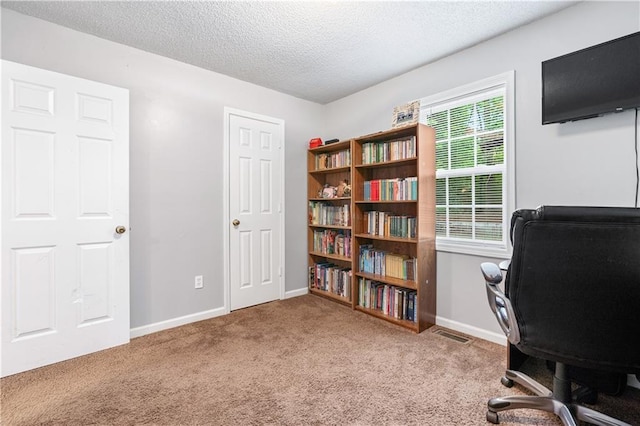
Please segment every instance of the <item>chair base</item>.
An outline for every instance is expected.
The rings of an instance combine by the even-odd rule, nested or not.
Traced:
[[[492,398],[488,403],[487,421],[495,424],[499,423],[498,413],[503,411],[523,408],[534,409],[556,414],[561,420],[565,426],[577,426],[577,420],[587,422],[594,425],[609,426],[631,426],[631,425],[599,412],[573,402],[567,402],[554,398],[552,391],[521,372],[508,369],[505,374],[507,382],[510,380],[537,394],[533,396],[511,396]],[[561,379],[564,389],[554,389],[556,394],[565,395],[570,394],[570,381]]]

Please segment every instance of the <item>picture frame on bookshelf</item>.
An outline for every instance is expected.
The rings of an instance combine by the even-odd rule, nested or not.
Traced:
[[[419,122],[420,106],[420,101],[414,101],[409,103],[399,106],[394,107],[393,111],[392,120],[392,128],[397,128],[415,124]]]

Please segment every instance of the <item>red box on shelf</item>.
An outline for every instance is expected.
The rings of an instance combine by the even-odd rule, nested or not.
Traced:
[[[321,138],[314,138],[309,141],[309,148],[315,148],[321,146],[322,146],[322,142]]]

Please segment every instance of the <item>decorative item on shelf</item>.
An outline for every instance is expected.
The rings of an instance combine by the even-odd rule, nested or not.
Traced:
[[[322,198],[335,198],[337,193],[337,188],[334,186],[330,186],[329,184],[325,184],[323,188],[319,191],[319,197]]]
[[[334,143],[339,142],[339,139],[335,138],[333,139],[327,140],[323,143],[326,145],[328,145]]]
[[[407,104],[399,106],[394,107],[393,111],[392,122],[392,128],[404,127],[405,126],[415,124],[419,121],[420,107],[420,101],[414,101]]]
[[[345,179],[340,182],[337,187],[336,194],[337,197],[349,197],[351,194],[351,187],[348,181],[348,180]]]
[[[321,138],[312,138],[309,142],[309,148],[315,148],[323,145]]]

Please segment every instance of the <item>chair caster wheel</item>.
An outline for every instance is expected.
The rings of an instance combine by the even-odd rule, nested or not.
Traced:
[[[501,383],[506,387],[509,388],[513,387],[514,383],[513,380],[506,378],[508,377],[503,376],[501,379]]]
[[[499,424],[499,420],[497,412],[487,411],[486,416],[486,420],[491,423],[494,424]]]

